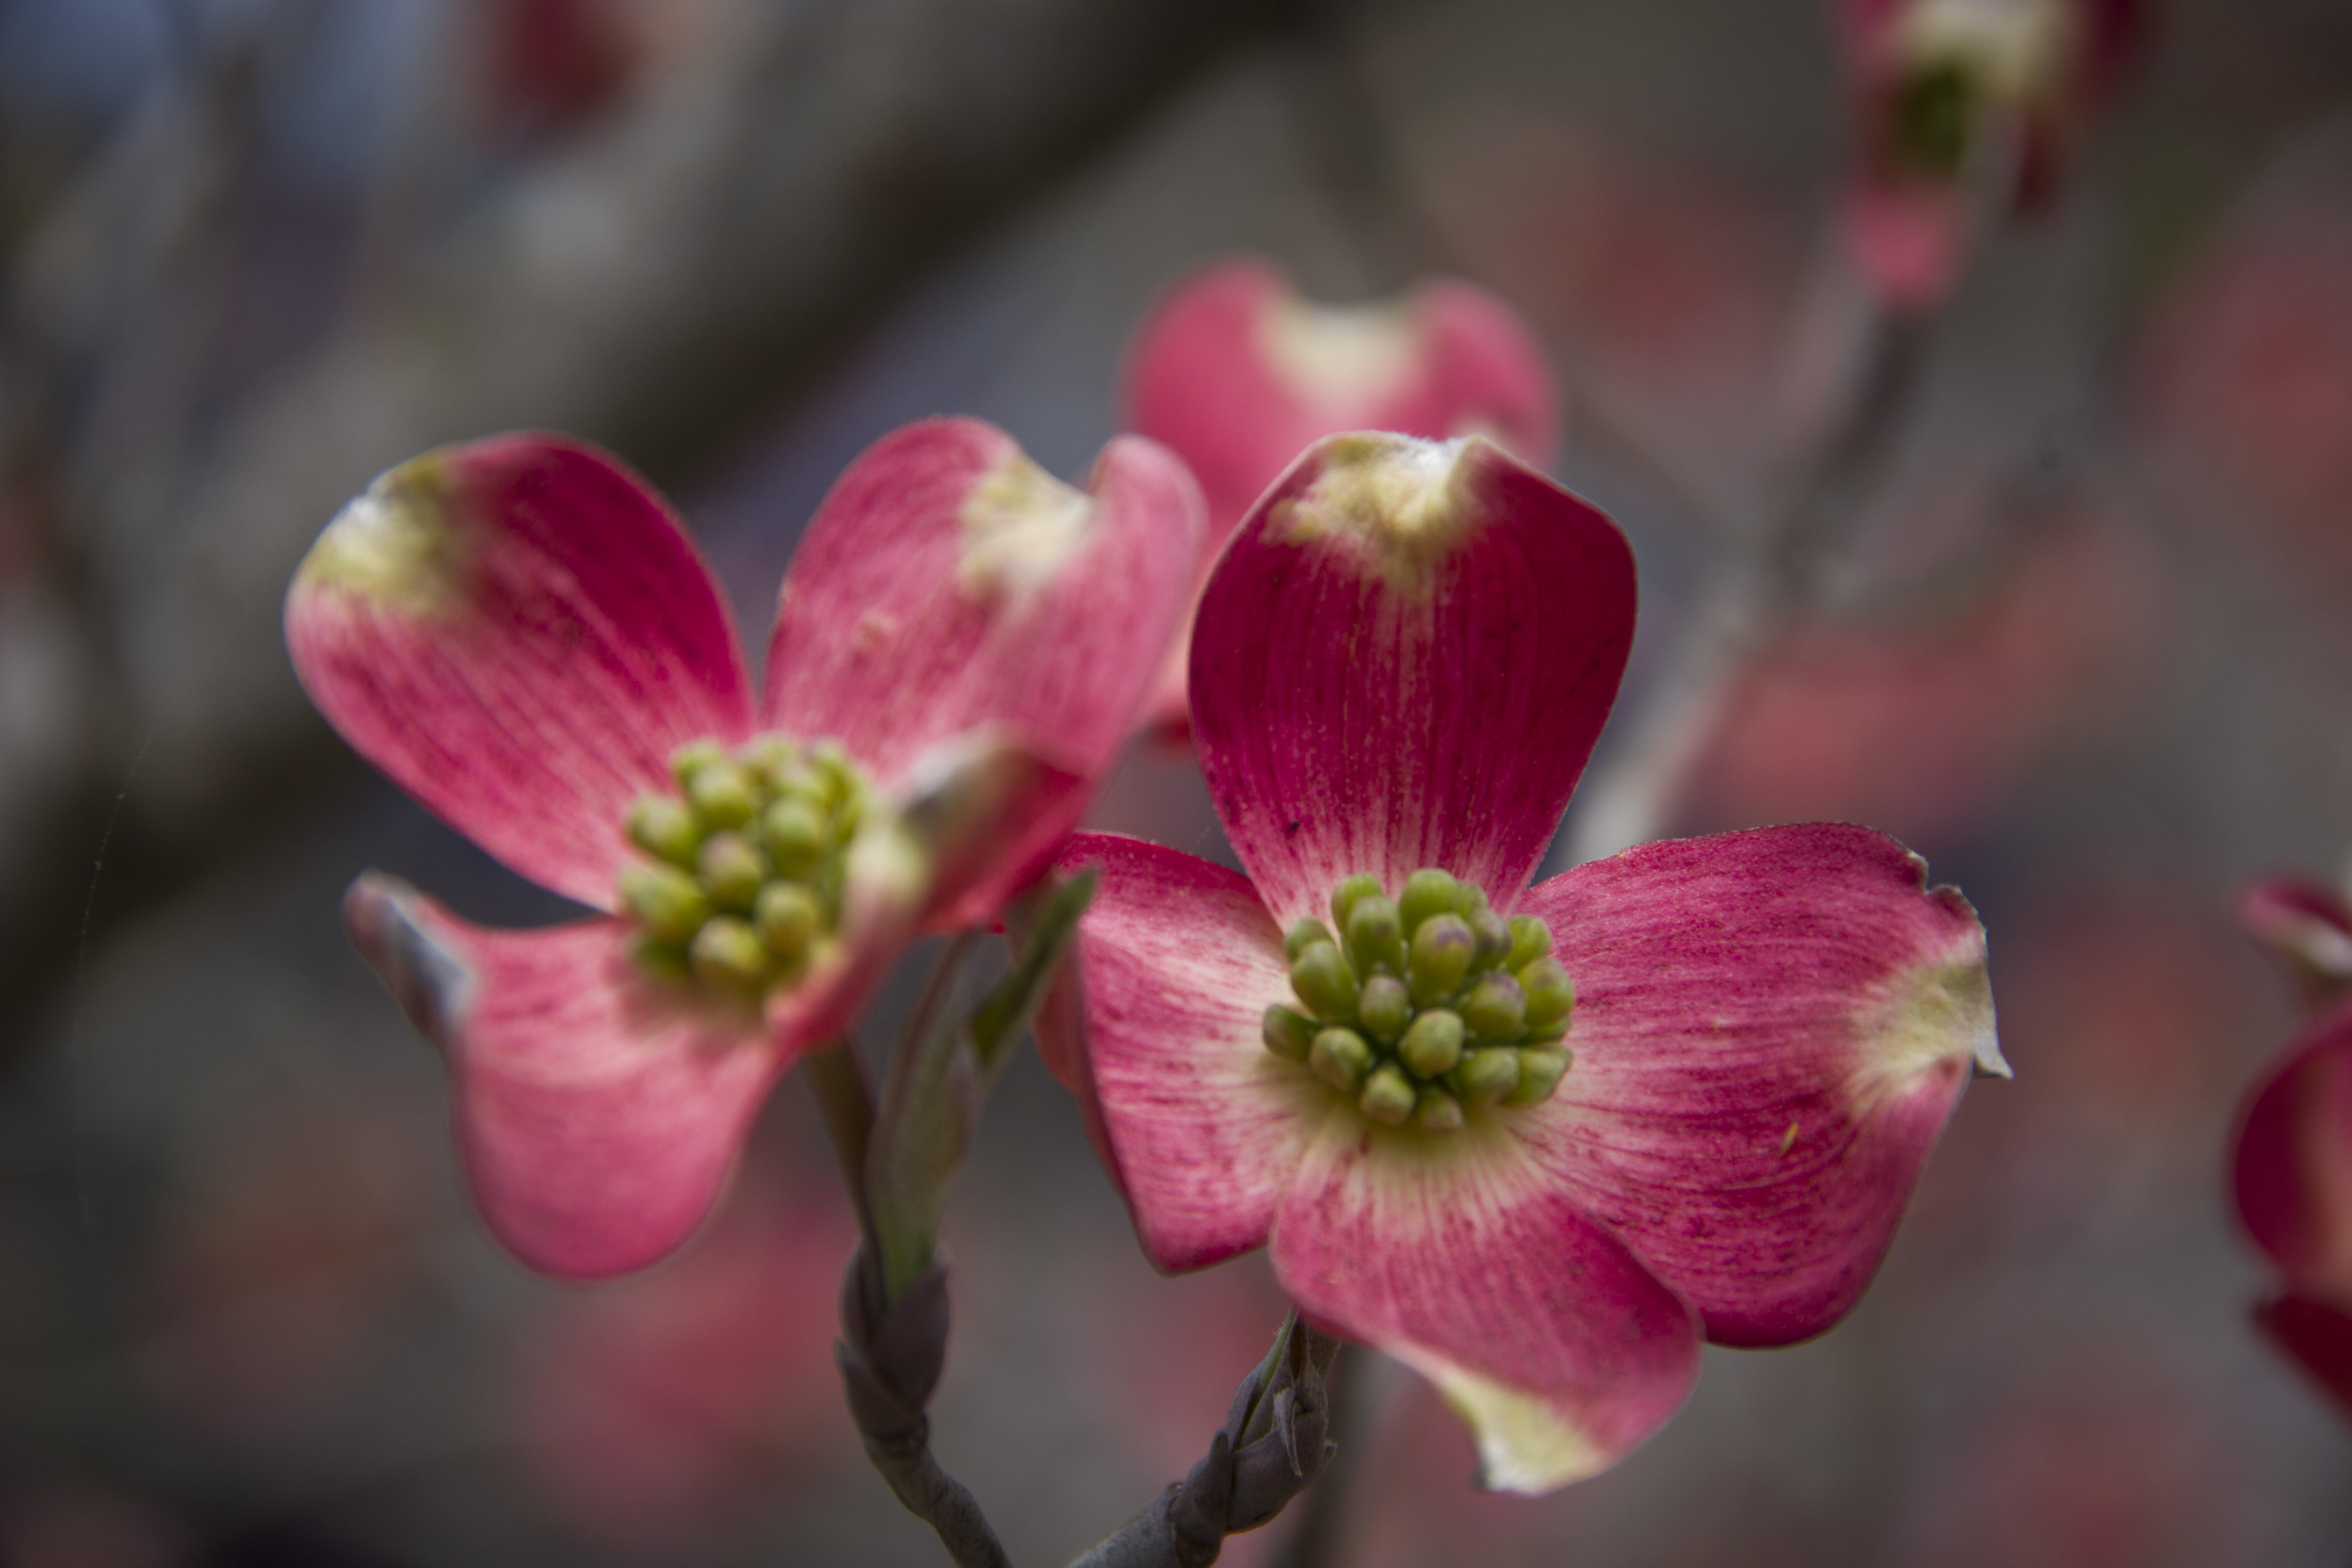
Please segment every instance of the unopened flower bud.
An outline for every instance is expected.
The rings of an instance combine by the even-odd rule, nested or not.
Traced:
[[[1318,1031],[1314,1022],[1276,1003],[1266,1007],[1263,1016],[1262,1037],[1266,1048],[1274,1054],[1294,1061],[1306,1061]]]
[[[1394,1065],[1384,1065],[1371,1072],[1359,1099],[1359,1108],[1367,1118],[1391,1127],[1403,1125],[1412,1116],[1418,1100],[1415,1089]]]
[[[1318,942],[1331,943],[1335,942],[1331,932],[1320,920],[1308,915],[1298,920],[1290,926],[1285,935],[1286,960],[1294,962],[1309,947]]]
[[[643,970],[664,980],[683,981],[692,978],[692,970],[682,946],[663,941],[648,934],[633,942],[631,950],[633,960]]]
[[[1512,943],[1501,966],[1516,973],[1536,959],[1549,955],[1552,950],[1552,934],[1548,925],[1539,918],[1527,915],[1512,916],[1507,924]]]
[[[706,826],[715,829],[737,828],[751,821],[759,810],[759,803],[749,771],[723,756],[698,767],[686,785],[686,795],[698,817]]]
[[[1433,915],[1454,912],[1458,892],[1454,879],[1442,869],[1425,868],[1413,872],[1407,879],[1398,900],[1402,924],[1409,938]]]
[[[1340,1090],[1352,1092],[1362,1084],[1374,1058],[1369,1044],[1350,1029],[1334,1027],[1323,1029],[1313,1037],[1308,1055],[1308,1066],[1317,1075]]]
[[[1330,908],[1335,926],[1343,932],[1347,931],[1350,914],[1357,901],[1364,897],[1381,894],[1383,890],[1379,879],[1370,873],[1360,873],[1344,879],[1336,886],[1331,896]]]
[[[789,797],[777,800],[766,809],[761,820],[761,838],[779,875],[803,879],[815,868],[823,848],[823,828],[819,818],[804,799]]]
[[[1517,977],[1525,996],[1525,1023],[1528,1027],[1539,1032],[1568,1018],[1575,1004],[1575,990],[1572,981],[1556,959],[1546,955],[1521,968]]]
[[[1413,1114],[1415,1123],[1425,1130],[1435,1132],[1452,1132],[1460,1131],[1466,1122],[1463,1108],[1452,1095],[1433,1086],[1424,1086],[1418,1091]]]
[[[740,910],[749,910],[769,875],[768,862],[750,842],[735,832],[717,832],[706,838],[697,857],[701,884],[714,903],[724,908]]]
[[[1393,1044],[1405,1031],[1413,1017],[1413,1007],[1406,984],[1391,974],[1376,973],[1364,980],[1359,1002],[1360,1018],[1365,1034],[1383,1046]]]
[[[1331,942],[1318,942],[1305,949],[1290,965],[1292,988],[1314,1016],[1326,1021],[1352,1022],[1357,1015],[1357,979],[1344,954]]]
[[[1349,952],[1359,974],[1370,974],[1376,965],[1383,965],[1391,973],[1401,973],[1405,966],[1402,927],[1397,905],[1376,890],[1356,898],[1345,920]]]
[[[1511,947],[1511,934],[1506,922],[1489,908],[1481,907],[1465,916],[1473,933],[1475,944],[1472,966],[1475,971],[1490,970],[1502,963]]]
[[[1492,972],[1478,977],[1456,1005],[1465,1025],[1474,1034],[1487,1041],[1509,1041],[1521,1033],[1528,1003],[1518,981],[1507,973]]]
[[[1521,1108],[1537,1104],[1549,1099],[1572,1065],[1572,1054],[1564,1049],[1521,1049],[1519,1056],[1519,1083],[1500,1103],[1508,1108]]]
[[[706,739],[688,743],[673,754],[671,761],[672,774],[682,790],[689,787],[692,780],[704,767],[725,760],[725,753],[716,742]]]
[[[1449,1076],[1449,1082],[1461,1101],[1475,1109],[1497,1104],[1518,1087],[1520,1077],[1520,1052],[1507,1047],[1487,1047],[1469,1051]]]
[[[1464,1019],[1449,1010],[1434,1009],[1421,1013],[1404,1033],[1398,1048],[1400,1058],[1415,1075],[1423,1079],[1433,1079],[1452,1069],[1460,1058],[1465,1040]]]
[[[804,953],[814,938],[823,916],[816,896],[805,886],[793,881],[773,880],[760,888],[753,907],[754,925],[762,942],[778,956],[792,960]]]
[[[751,989],[764,980],[771,956],[748,922],[730,916],[718,916],[705,922],[688,946],[688,959],[698,978],[715,989]]]
[[[640,796],[631,806],[626,822],[626,836],[640,848],[682,868],[692,867],[703,834],[693,814],[681,803],[665,795]]]
[[[713,911],[698,884],[681,870],[666,864],[655,865],[632,864],[623,868],[617,879],[622,903],[656,940],[681,945],[689,942]]]
[[[1447,912],[1433,915],[1421,923],[1412,938],[1408,980],[1412,999],[1425,1006],[1445,998],[1459,987],[1468,971],[1476,942],[1468,925],[1456,914]]]

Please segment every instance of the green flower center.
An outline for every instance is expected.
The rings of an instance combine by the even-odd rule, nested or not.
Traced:
[[[698,981],[713,991],[751,998],[797,982],[833,940],[838,926],[846,847],[868,808],[869,789],[854,763],[831,742],[805,747],[772,734],[728,751],[712,741],[692,742],[671,760],[678,794],[641,795],[629,809],[626,837],[651,858],[624,867],[618,880],[621,908],[643,929],[635,950],[638,963],[656,975]]]
[[[1495,915],[1483,890],[1434,868],[1414,871],[1393,900],[1370,874],[1347,879],[1331,894],[1333,929],[1313,916],[1301,919],[1285,934],[1292,987],[1305,1012],[1276,1003],[1264,1014],[1264,1040],[1270,1052],[1304,1064],[1375,1121],[1439,1132],[1459,1131],[1473,1110],[1531,1106],[1550,1098],[1573,1061],[1564,1044],[1574,1003],[1574,985],[1551,952],[1552,934],[1540,919]]]

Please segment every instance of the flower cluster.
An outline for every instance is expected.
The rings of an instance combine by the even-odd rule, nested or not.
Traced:
[[[780,1074],[850,1026],[885,966],[916,931],[993,924],[1011,896],[1050,870],[1100,879],[1040,1035],[1162,1269],[1197,1268],[1260,1245],[1310,1323],[1383,1350],[1432,1378],[1475,1429],[1488,1485],[1537,1492],[1604,1468],[1664,1421],[1688,1393],[1702,1342],[1777,1345],[1820,1332],[1858,1299],[1970,1070],[2003,1073],[1975,914],[1897,843],[1861,828],[1813,825],[1650,846],[1530,885],[1617,691],[1635,621],[1632,552],[1613,523],[1478,430],[1539,450],[1551,411],[1539,364],[1500,308],[1448,285],[1396,316],[1333,322],[1276,295],[1270,274],[1238,268],[1169,306],[1139,359],[1138,399],[1209,471],[1208,503],[1177,455],[1141,437],[1115,441],[1083,494],[1046,476],[985,425],[936,420],[886,437],[844,475],[812,522],[782,596],[758,697],[717,588],[676,518],[611,458],[555,437],[506,436],[396,468],[328,527],[289,592],[287,637],[305,689],[354,747],[501,861],[604,914],[547,931],[483,931],[382,874],[362,877],[345,905],[352,938],[448,1060],[460,1147],[489,1226],[527,1264],[578,1279],[640,1268],[678,1245],[710,1206],[753,1110]],[[1182,678],[1202,770],[1247,877],[1152,844],[1072,831],[1089,790],[1160,691],[1197,592]],[[1270,378],[1255,448],[1212,430],[1211,362]],[[1187,372],[1195,310],[1247,334]],[[1436,437],[1319,427],[1367,420],[1426,425]],[[1217,528],[1232,531],[1202,589],[1199,564]]]

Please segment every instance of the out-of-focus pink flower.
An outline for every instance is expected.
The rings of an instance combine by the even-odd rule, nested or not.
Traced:
[[[1328,307],[1302,300],[1273,267],[1254,259],[1215,265],[1172,288],[1154,308],[1133,345],[1126,373],[1126,424],[1181,456],[1202,483],[1211,518],[1201,572],[1257,497],[1316,439],[1350,430],[1382,430],[1436,439],[1480,433],[1538,468],[1549,462],[1558,411],[1541,350],[1508,307],[1479,289],[1452,279],[1428,281],[1400,300],[1357,307]],[[1186,647],[1181,639],[1170,658],[1151,715],[1163,725],[1182,725]]]
[[[1895,310],[1932,308],[1954,285],[1981,216],[2042,207],[2052,199],[2080,137],[2105,99],[2143,28],[2143,0],[1840,0],[1840,35],[1858,125],[1859,167],[1847,194],[1845,217],[1849,250],[1864,274]]]
[[[1886,626],[1816,623],[1792,628],[1758,657],[1729,697],[1697,771],[1691,816],[1711,825],[1813,818],[1881,823],[1915,842],[1968,826],[1993,808],[2052,751],[2084,733],[2089,715],[2116,691],[2143,645],[2144,603],[2128,557],[2104,533],[2072,529],[2038,542],[1953,602]]]
[[[1233,537],[1202,600],[1192,656],[1194,735],[1211,793],[1248,878],[1146,842],[1082,834],[1060,859],[1102,871],[1078,940],[1084,1029],[1049,1009],[1047,1063],[1079,1097],[1155,1266],[1183,1271],[1269,1245],[1277,1280],[1305,1313],[1427,1375],[1474,1429],[1487,1486],[1533,1493],[1602,1470],[1670,1416],[1696,1377],[1699,1342],[1777,1345],[1822,1332],[1857,1300],[1972,1067],[2000,1073],[1980,925],[1956,890],[1924,887],[1924,864],[1892,840],[1860,828],[1814,825],[1647,846],[1528,887],[1618,688],[1636,609],[1631,551],[1610,520],[1491,445],[1358,434],[1318,443],[1263,497]]]
[[[1042,869],[1131,726],[1184,605],[1201,525],[1197,488],[1172,455],[1139,437],[1113,442],[1084,494],[1043,473],[1001,432],[974,421],[938,419],[886,437],[845,472],[812,522],[782,597],[758,700],[724,602],[686,532],[658,497],[609,457],[560,437],[516,435],[439,451],[392,470],[330,525],[295,578],[286,608],[288,643],[306,690],[348,742],[431,809],[516,871],[607,915],[552,930],[510,932],[473,927],[398,881],[371,873],[353,885],[344,912],[354,941],[449,1063],[460,1145],[484,1217],[518,1258],[551,1274],[590,1278],[637,1268],[677,1246],[708,1209],[764,1092],[800,1054],[837,1034],[917,924],[974,924]]]
[[[568,1520],[595,1534],[646,1547],[666,1548],[719,1528],[772,1496],[795,1473],[820,1469],[850,1434],[829,1349],[841,1265],[856,1242],[842,1205],[739,1189],[706,1239],[671,1267],[604,1292],[561,1302],[537,1339],[519,1393],[521,1442],[531,1475]]]
[[[2352,953],[2352,910],[2334,889],[2290,879],[2275,879],[2251,889],[2242,910],[2249,927],[2290,956],[2309,994],[2326,1002],[2252,1089],[2242,1106],[2231,1161],[2233,1198],[2245,1232],[2279,1269],[2283,1289],[2255,1308],[2255,1320],[2267,1336],[2352,1415],[2352,1004],[2345,1001],[2346,958]]]
[[[2249,524],[2292,554],[2296,566],[2319,565],[2334,585],[2352,574],[2352,214],[2299,201],[2233,222],[2190,272],[2165,311],[2147,377],[2150,434],[2166,464],[2215,488],[2209,504],[2234,528]]]

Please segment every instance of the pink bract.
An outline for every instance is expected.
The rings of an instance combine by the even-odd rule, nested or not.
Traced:
[[[2251,1090],[2241,1108],[2229,1165],[2235,1209],[2246,1233],[2276,1268],[2284,1289],[2254,1309],[2255,1321],[2268,1338],[2352,1415],[2352,1003],[2345,1000],[2352,979],[2352,910],[2336,889],[2298,879],[2275,877],[2250,888],[2241,908],[2246,926],[2288,958],[2314,1011],[2303,1029]]]
[[[1540,347],[1511,309],[1482,289],[1453,279],[1432,279],[1399,299],[1360,307],[1328,308],[1302,300],[1274,266],[1243,258],[1213,266],[1176,285],[1160,300],[1136,339],[1126,370],[1126,416],[1129,426],[1176,451],[1201,481],[1210,513],[1200,574],[1255,500],[1313,441],[1352,430],[1383,430],[1434,439],[1482,433],[1538,468],[1549,462],[1558,404]],[[1150,714],[1156,722],[1180,729],[1184,720],[1185,647],[1181,641],[1172,651]]]
[[[1045,1016],[1047,1063],[1077,1095],[1155,1265],[1181,1271],[1269,1245],[1279,1282],[1309,1316],[1427,1374],[1475,1429],[1486,1485],[1538,1492],[1603,1469],[1665,1421],[1689,1392],[1701,1343],[1782,1344],[1829,1328],[1864,1289],[1971,1069],[2006,1074],[1994,1040],[1981,927],[1956,890],[1926,887],[1923,862],[1881,834],[1821,824],[1653,845],[1528,886],[1614,697],[1631,640],[1636,595],[1630,550],[1607,517],[1489,445],[1356,434],[1318,443],[1251,510],[1202,596],[1191,655],[1194,734],[1213,797],[1248,876],[1139,840],[1079,835],[1059,862],[1103,877],[1079,936],[1078,1000]],[[1281,932],[1351,874],[1375,873],[1390,890],[1426,865],[1482,885],[1498,913],[1541,916],[1577,988],[1572,1069],[1548,1102],[1478,1113],[1454,1133],[1381,1126],[1260,1039],[1265,1006],[1292,1001]]]
[[[476,928],[394,879],[371,872],[351,889],[344,915],[353,940],[448,1062],[458,1140],[486,1222],[526,1264],[565,1278],[601,1277],[646,1266],[678,1245],[708,1212],[761,1098],[795,1058],[844,1029],[901,944],[919,927],[973,924],[1043,871],[1133,721],[1182,610],[1202,519],[1197,487],[1172,455],[1140,437],[1114,441],[1083,494],[1044,476],[1003,433],[973,420],[939,419],[902,428],[863,453],[821,505],[782,592],[763,698],[756,698],[723,597],[677,519],[644,482],[607,455],[557,436],[509,435],[431,453],[389,472],[326,529],[289,590],[286,636],[304,689],[349,742],[427,807],[515,870],[580,902],[611,911],[619,870],[642,858],[623,828],[632,801],[670,788],[670,756],[693,740],[731,744],[763,731],[838,742],[885,807],[852,845],[835,951],[755,1006],[652,975],[632,956],[633,923],[612,916],[534,932]]]

